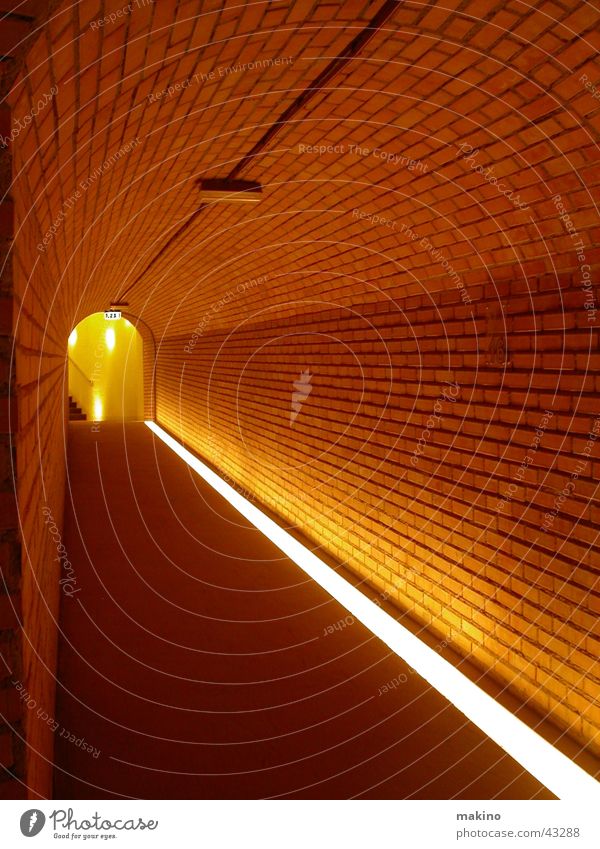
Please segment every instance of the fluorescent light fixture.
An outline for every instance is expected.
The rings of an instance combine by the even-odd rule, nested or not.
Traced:
[[[77,330],[76,328],[72,330],[72,331],[68,338],[68,343],[71,347],[75,345],[77,341],[78,335]]]
[[[111,351],[114,349],[116,340],[114,328],[110,327],[105,331],[105,337],[106,345],[109,351]]]
[[[255,203],[261,200],[262,196],[262,188],[261,184],[257,182],[241,180],[215,179],[198,180],[202,201],[211,202]]]
[[[102,421],[103,415],[103,404],[101,398],[97,397],[94,400],[93,408],[94,410],[94,417],[95,421]]]
[[[307,574],[329,593],[433,687],[513,758],[560,799],[600,801],[600,783],[509,711],[357,589],[224,481],[212,470],[152,421],[145,421],[146,425],[202,478]]]

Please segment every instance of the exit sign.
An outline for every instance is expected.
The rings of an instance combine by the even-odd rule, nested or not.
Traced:
[[[121,319],[122,315],[120,311],[105,311],[104,316],[106,320],[117,320]]]

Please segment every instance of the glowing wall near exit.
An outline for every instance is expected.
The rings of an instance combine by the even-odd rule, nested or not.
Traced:
[[[88,419],[93,421],[116,420],[141,420],[143,416],[143,343],[140,335],[126,318],[108,322],[102,313],[96,313],[81,321],[69,337],[69,393],[86,414]]]

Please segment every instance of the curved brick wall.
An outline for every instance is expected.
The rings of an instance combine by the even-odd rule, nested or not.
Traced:
[[[226,471],[234,480],[396,601],[405,610],[443,637],[452,633],[459,649],[584,742],[595,738],[598,715],[593,699],[598,690],[598,534],[595,520],[600,426],[597,397],[600,380],[590,368],[589,331],[580,288],[570,275],[562,275],[558,289],[556,279],[546,276],[471,285],[473,304],[466,307],[455,293],[441,292],[396,299],[394,310],[332,308],[268,322],[250,322],[229,335],[206,332],[181,363],[185,339],[164,341],[158,361],[158,421]],[[509,367],[496,365],[484,333],[501,292],[505,303]],[[310,389],[291,428],[293,385],[307,369],[311,374]],[[563,352],[564,334],[551,325],[564,322],[569,327],[570,353]]]
[[[126,14],[112,1],[61,6],[31,49],[8,101],[22,128],[12,143],[15,217],[14,287],[17,306],[20,502],[27,515],[22,534],[50,614],[55,610],[46,530],[37,516],[42,502],[39,463],[57,521],[62,497],[63,361],[69,329],[119,296],[149,325],[157,341],[156,418],[260,499],[442,636],[452,627],[459,649],[583,743],[598,751],[598,546],[597,534],[598,422],[597,208],[598,182],[597,13],[587,4],[465,3],[459,12],[433,4],[369,2],[247,4],[242,10],[215,3],[142,3]],[[225,175],[263,182],[264,197],[257,206],[201,206],[196,179]],[[25,616],[51,667],[53,631],[24,578]],[[25,121],[42,97],[45,104],[31,121]]]

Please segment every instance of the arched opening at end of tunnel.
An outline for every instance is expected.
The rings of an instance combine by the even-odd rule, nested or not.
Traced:
[[[144,417],[144,343],[140,333],[129,319],[119,314],[93,313],[79,322],[69,335],[68,344],[68,381],[69,421],[90,421],[97,427],[101,422],[122,421],[141,421]]]

